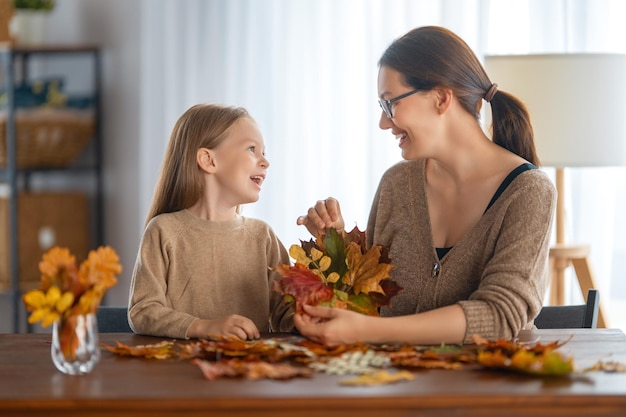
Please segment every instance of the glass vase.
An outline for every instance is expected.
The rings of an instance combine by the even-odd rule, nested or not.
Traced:
[[[85,315],[73,315],[64,319],[58,320],[53,324],[51,354],[53,362],[57,369],[66,374],[73,375],[82,375],[90,372],[100,359],[99,337],[98,333],[97,320],[95,314],[87,314]]]

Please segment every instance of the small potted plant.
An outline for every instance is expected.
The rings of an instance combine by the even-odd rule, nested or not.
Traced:
[[[55,4],[55,0],[13,0],[14,8],[17,10],[22,10],[26,9],[29,10],[46,11],[50,11],[54,8]]]
[[[45,41],[46,24],[49,13],[55,8],[55,0],[13,0],[14,14],[10,24],[10,29],[11,35],[16,42],[26,44],[41,44]]]

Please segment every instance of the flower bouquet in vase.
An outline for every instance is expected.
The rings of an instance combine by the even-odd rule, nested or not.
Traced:
[[[95,314],[106,291],[117,283],[116,275],[122,271],[118,256],[114,250],[107,246],[90,252],[87,259],[78,267],[74,256],[65,248],[54,247],[44,254],[39,266],[41,280],[39,289],[30,291],[23,296],[23,301],[30,314],[28,322],[32,324],[40,322],[43,328],[53,325],[51,354],[55,366],[62,372],[73,375],[87,373],[91,371],[100,358],[97,323]]]
[[[326,306],[352,310],[364,314],[377,316],[381,306],[390,305],[392,299],[402,288],[390,278],[389,272],[393,267],[390,262],[387,248],[376,244],[367,250],[365,234],[356,227],[347,234],[330,228],[324,235],[318,235],[315,240],[301,241],[301,245],[292,245],[289,250],[289,254],[295,261],[294,265],[279,264],[276,269],[282,278],[274,282],[274,288],[295,304],[296,312],[301,312],[303,304]]]

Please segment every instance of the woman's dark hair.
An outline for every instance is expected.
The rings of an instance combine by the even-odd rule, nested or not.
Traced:
[[[394,41],[385,51],[379,61],[379,65],[391,68],[402,74],[407,84],[413,88],[430,89],[439,86],[452,89],[464,109],[478,119],[483,99],[491,87],[492,83],[481,63],[468,45],[456,34],[445,28],[433,26],[426,26],[414,29]],[[524,104],[517,98],[509,93],[498,90],[490,101],[492,112],[492,141],[536,165],[539,164],[534,142],[534,136],[529,114]]]

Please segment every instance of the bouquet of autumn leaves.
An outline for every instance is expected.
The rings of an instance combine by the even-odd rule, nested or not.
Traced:
[[[30,291],[23,295],[23,301],[27,310],[31,313],[27,321],[32,324],[41,322],[42,327],[47,327],[57,321],[61,324],[61,347],[66,357],[73,357],[73,334],[77,316],[95,313],[106,291],[117,283],[116,275],[122,271],[118,255],[111,247],[105,246],[91,251],[87,257],[78,268],[75,257],[66,248],[54,247],[44,254],[39,265],[41,279],[39,289]]]
[[[293,266],[280,264],[275,268],[282,278],[274,283],[276,290],[285,295],[286,299],[295,303],[297,312],[301,312],[303,304],[326,306],[352,310],[364,314],[378,316],[380,306],[390,305],[391,299],[402,289],[390,277],[389,273],[392,268],[388,255],[388,249],[376,244],[367,250],[365,234],[355,227],[350,233],[341,233],[334,229],[330,229],[323,235],[318,235],[316,239],[307,242],[301,241],[301,245],[292,245],[289,250],[289,254],[296,261]]]

